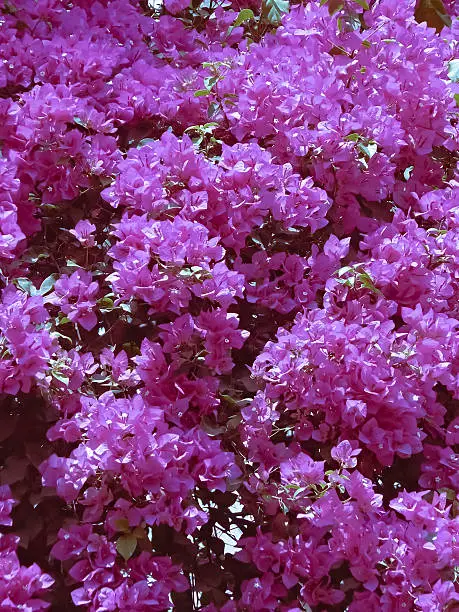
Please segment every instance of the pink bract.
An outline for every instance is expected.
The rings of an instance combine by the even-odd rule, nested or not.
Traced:
[[[110,612],[185,611],[437,612],[459,609],[459,184],[458,179],[459,15],[457,2],[416,0],[273,1],[7,0],[0,11],[0,610]]]

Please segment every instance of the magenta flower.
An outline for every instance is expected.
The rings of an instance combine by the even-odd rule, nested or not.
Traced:
[[[74,229],[70,230],[70,233],[83,245],[81,246],[90,247],[94,246],[95,242],[93,234],[97,227],[88,220],[80,220],[76,225]]]
[[[272,1],[108,0],[8,0],[0,12],[0,610],[79,609],[91,612],[134,612],[174,610],[300,612],[345,609],[354,612],[454,610],[459,603],[459,184],[458,180],[459,2],[415,0]]]
[[[96,299],[99,289],[98,283],[92,280],[92,274],[80,269],[75,272],[70,276],[63,276],[56,281],[53,294],[48,299],[49,302],[59,306],[61,311],[73,322],[78,323],[86,330],[91,330],[97,323],[97,316],[95,312]]]

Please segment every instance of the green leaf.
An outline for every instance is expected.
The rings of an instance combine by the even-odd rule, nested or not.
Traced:
[[[61,332],[53,331],[52,333],[53,337],[60,338],[62,338],[72,343],[72,339],[70,337],[60,333]]]
[[[202,67],[207,68],[211,68],[213,69],[226,64],[222,61],[215,61],[213,62],[204,62],[202,63]]]
[[[445,493],[448,500],[449,501],[454,501],[456,498],[456,492],[452,489],[447,488],[443,488],[438,491],[441,493]]]
[[[215,116],[218,112],[220,108],[220,107],[219,103],[215,102],[212,102],[209,106],[207,114],[209,119]]]
[[[374,285],[373,280],[368,273],[364,272],[358,275],[358,279],[362,285],[364,287],[368,289],[377,294],[381,294],[381,291]]]
[[[369,10],[369,6],[366,0],[354,0],[365,10]]]
[[[344,266],[337,271],[336,274],[340,277],[347,273],[348,272],[353,271],[353,267],[349,266]]]
[[[409,166],[404,170],[403,175],[404,179],[407,181],[410,179],[414,166]]]
[[[69,267],[75,268],[79,268],[82,266],[80,266],[75,262],[72,260],[67,260],[66,262],[66,266]]]
[[[446,10],[442,0],[419,0],[415,12],[415,18],[419,23],[426,22],[428,26],[434,28],[439,32],[440,32],[445,25],[449,27],[452,25],[452,21]]]
[[[231,395],[225,394],[220,394],[220,397],[229,404],[233,405],[237,405],[237,400],[234,399]]]
[[[355,285],[355,277],[349,277],[351,278],[344,279],[340,278],[336,279],[337,281],[338,282],[343,285],[348,286],[352,289]]]
[[[450,16],[445,12],[443,12],[444,10],[444,6],[442,5],[443,6],[443,10],[440,8],[435,6],[434,9],[435,14],[436,14],[440,21],[448,27],[452,27],[452,21]]]
[[[84,128],[85,129],[87,129],[87,125],[83,120],[76,116],[73,117],[73,122],[77,125],[78,125]]]
[[[302,495],[303,495],[307,492],[307,488],[305,487],[300,487],[302,488],[298,488],[293,494],[293,499],[295,500]]]
[[[132,342],[127,342],[122,345],[122,349],[123,349],[127,352],[129,356],[136,356],[141,354],[141,353],[140,349],[136,343],[131,341]]]
[[[228,430],[235,430],[239,426],[242,419],[241,414],[239,413],[234,415],[227,420],[227,424],[226,426]]]
[[[248,21],[254,18],[254,14],[252,10],[247,8],[242,10],[241,10],[239,14],[235,20],[233,24],[234,27],[236,27],[247,21]]]
[[[146,145],[150,143],[156,142],[157,141],[153,138],[145,138],[141,140],[140,140],[137,145],[137,148],[141,148]]]
[[[109,383],[111,380],[110,376],[103,374],[99,373],[101,374],[95,374],[91,377],[91,381],[94,383],[102,385],[106,383]]]
[[[36,295],[37,291],[31,280],[24,278],[20,278],[14,279],[13,282],[16,286],[26,293],[30,295]]]
[[[279,505],[281,509],[281,510],[284,514],[288,514],[289,510],[288,506],[281,500],[279,500]]]
[[[459,107],[459,93],[457,94],[455,94],[454,97],[456,104],[457,107]]]
[[[210,122],[200,126],[205,133],[207,133],[211,134],[214,130],[219,124],[216,122]]]
[[[354,142],[358,142],[362,137],[357,133],[351,133],[345,137],[345,140]]]
[[[209,95],[211,92],[209,90],[205,89],[201,89],[194,92],[194,97],[203,97]]]
[[[200,125],[195,125],[191,126],[187,127],[184,132],[187,133],[191,131],[200,131],[201,127]]]
[[[358,145],[361,151],[370,159],[377,153],[377,144],[375,143],[368,143],[368,145],[365,145],[361,143]]]
[[[40,260],[49,258],[49,254],[47,253],[38,253],[35,251],[31,250],[27,253],[29,254],[24,255],[23,260],[30,263],[35,263]]]
[[[289,1],[281,0],[263,0],[262,5],[262,15],[264,19],[273,25],[279,25],[283,15],[289,12]]]
[[[448,67],[448,76],[451,81],[455,82],[459,82],[459,59],[455,59],[451,61],[450,60]]]
[[[42,283],[38,291],[38,293],[42,296],[44,296],[52,290],[57,279],[57,275],[56,274],[52,274],[46,278]]]
[[[114,306],[114,302],[113,301],[110,297],[106,296],[98,300],[98,306],[101,310],[102,311],[109,311],[113,310]]]
[[[123,557],[125,561],[129,560],[135,552],[137,545],[137,540],[135,536],[131,534],[124,534],[119,537],[116,544],[116,548],[119,554]]]
[[[57,380],[68,386],[69,382],[69,377],[66,376],[59,372],[53,371],[52,374],[53,377]]]
[[[121,519],[117,519],[114,521],[115,527],[118,531],[124,532],[128,532],[129,530],[129,523],[128,519],[124,518],[119,518]]]
[[[206,90],[210,92],[212,88],[221,78],[219,75],[215,75],[208,77],[204,78],[204,83]]]

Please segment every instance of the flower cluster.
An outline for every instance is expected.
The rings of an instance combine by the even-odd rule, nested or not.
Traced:
[[[31,389],[33,383],[45,384],[45,379],[49,366],[49,361],[56,348],[55,342],[43,325],[49,316],[43,304],[43,299],[40,295],[29,296],[9,283],[3,290],[0,306],[0,327],[1,333],[0,386],[1,392],[15,395],[20,391],[28,393]]]
[[[217,612],[326,610],[441,612],[459,607],[459,359],[458,6],[451,0],[305,0],[301,2],[254,1],[9,0],[0,7],[0,473],[0,608],[7,610],[87,610],[91,612],[190,610]]]
[[[0,590],[0,607],[6,610],[23,610],[29,612],[49,608],[49,603],[41,598],[54,583],[52,577],[42,572],[39,566],[35,563],[28,567],[21,565],[17,555],[17,549],[20,538],[10,533],[1,533],[0,538],[0,546],[1,556],[0,565],[1,569]],[[0,489],[0,524],[10,526],[13,522],[10,516],[11,511],[15,503],[10,488],[4,484]]]

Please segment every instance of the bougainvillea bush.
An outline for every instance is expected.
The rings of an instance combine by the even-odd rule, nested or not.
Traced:
[[[36,0],[2,0],[0,18],[0,398],[0,610],[106,611],[440,612],[459,609],[459,194],[458,170],[459,10],[455,0],[238,1]]]

